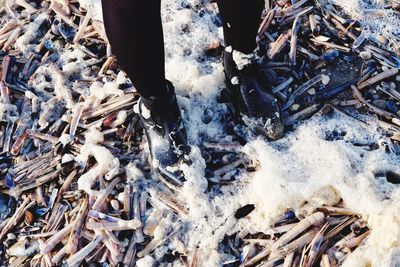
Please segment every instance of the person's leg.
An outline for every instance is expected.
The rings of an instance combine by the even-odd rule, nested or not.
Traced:
[[[223,22],[224,36],[226,47],[230,46],[234,49],[246,54],[252,52],[256,47],[256,37],[261,18],[261,14],[264,6],[264,0],[217,0],[220,14]]]
[[[127,74],[138,91],[141,96],[146,99],[153,97],[157,99],[167,99],[165,76],[164,49],[163,32],[160,11],[160,0],[102,0],[103,17],[106,31],[113,53],[116,57],[120,66]]]
[[[179,165],[185,154],[189,153],[185,129],[183,124],[172,83],[165,80],[165,61],[162,23],[160,13],[161,0],[102,0],[103,15],[105,27],[112,51],[121,67],[127,74],[138,91],[141,97],[138,106],[138,111],[147,139],[153,163],[157,163],[153,167],[161,174],[160,178],[172,187],[181,186],[184,178],[181,172],[171,170],[171,166]]]
[[[283,134],[284,126],[281,120],[279,106],[273,95],[268,92],[270,86],[266,80],[253,52],[257,48],[256,37],[261,19],[261,14],[264,7],[264,0],[217,0],[218,5],[223,24],[225,44],[226,48],[223,57],[223,62],[225,70],[227,88],[232,101],[239,112],[257,120],[243,120],[255,133],[263,135],[272,140],[279,139]],[[238,62],[246,64],[238,65]]]

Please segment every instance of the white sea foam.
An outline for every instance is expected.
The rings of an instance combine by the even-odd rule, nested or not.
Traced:
[[[379,44],[378,37],[381,35],[385,37],[388,41],[387,45],[382,46],[386,48],[400,49],[398,41],[394,37],[400,34],[400,15],[391,9],[385,9],[384,7],[388,5],[390,1],[384,0],[372,0],[368,1],[358,0],[328,0],[332,3],[342,8],[344,12],[347,16],[360,21],[368,38],[375,41]],[[376,16],[372,15],[371,11],[379,11],[380,15]]]
[[[103,21],[102,20],[102,13],[101,4],[101,0],[79,0],[80,5],[82,5],[87,11],[91,13],[94,19]]]

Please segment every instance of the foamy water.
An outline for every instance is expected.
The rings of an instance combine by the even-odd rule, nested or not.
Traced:
[[[278,142],[269,142],[256,138],[243,147],[244,152],[261,163],[261,169],[255,173],[242,175],[237,182],[221,189],[221,193],[217,195],[205,192],[205,164],[198,149],[194,147],[193,151],[194,165],[183,168],[188,179],[180,196],[181,201],[189,208],[189,216],[181,221],[186,227],[178,234],[191,252],[198,244],[201,249],[199,262],[204,266],[215,266],[230,258],[218,251],[218,244],[224,236],[246,228],[251,232],[265,231],[283,213],[288,209],[294,209],[299,213],[307,213],[307,208],[302,206],[305,201],[309,202],[308,209],[335,202],[341,197],[347,207],[363,215],[371,227],[372,232],[366,243],[347,258],[344,266],[392,266],[396,262],[400,264],[400,188],[381,178],[377,178],[374,174],[390,170],[400,172],[398,156],[388,152],[384,145],[372,151],[367,147],[369,143],[391,143],[379,130],[372,118],[366,118],[368,124],[338,114],[325,117],[315,117],[299,126]],[[224,86],[223,66],[218,59],[212,59],[204,57],[204,51],[211,43],[222,39],[222,30],[215,25],[215,13],[200,13],[192,9],[180,8],[188,1],[178,0],[162,0],[166,50],[166,75],[176,86],[180,105],[188,131],[190,142],[195,146],[206,140],[226,142],[224,130],[221,123],[227,107],[216,102],[216,97]],[[345,12],[369,26],[373,38],[382,33],[390,39],[392,33],[399,31],[399,18],[389,14],[386,18],[373,19],[365,17],[362,12],[363,8],[381,8],[384,1],[371,1],[370,6],[358,0],[331,1],[342,6]],[[232,216],[236,209],[248,203],[254,203],[257,209],[247,218],[238,223]],[[162,255],[162,246],[152,254],[138,261],[138,266],[151,266],[156,259]],[[201,120],[205,113],[212,116],[212,121],[206,124]],[[335,140],[328,140],[334,131],[342,134]],[[91,10],[99,10],[97,5],[91,5]],[[87,5],[95,2],[84,0]],[[366,146],[354,146],[355,142]]]
[[[386,0],[370,0],[366,1],[358,0],[328,0],[332,3],[342,8],[346,15],[361,22],[365,33],[368,38],[379,43],[378,38],[382,36],[387,39],[387,44],[382,47],[393,49],[399,51],[400,47],[399,39],[400,29],[400,17],[399,12],[394,11],[391,9],[384,9],[391,2]],[[397,39],[394,37],[397,36]]]

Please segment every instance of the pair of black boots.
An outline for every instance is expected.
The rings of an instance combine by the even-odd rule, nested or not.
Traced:
[[[172,83],[167,80],[166,85],[168,95],[168,99],[147,99],[141,98],[139,101],[139,113],[147,138],[153,166],[159,173],[161,177],[170,187],[179,188],[185,179],[182,172],[178,170],[178,166],[184,161],[186,156],[190,153],[190,147],[188,146],[186,132],[183,123]],[[264,135],[268,140],[276,140],[282,137],[284,132],[284,126],[280,117],[280,109],[276,99],[272,95],[267,92],[268,84],[257,60],[244,59],[246,64],[240,65],[235,62],[232,49],[227,48],[224,52],[223,57],[228,93],[236,109],[252,121],[252,129],[258,134]],[[158,106],[168,107],[167,110],[159,110]],[[162,100],[163,105],[156,104]]]

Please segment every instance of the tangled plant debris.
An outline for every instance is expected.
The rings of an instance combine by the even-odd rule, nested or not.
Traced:
[[[126,75],[120,70],[107,42],[101,18],[100,1],[48,0],[0,1],[0,51],[1,70],[0,93],[0,217],[1,265],[14,266],[78,266],[84,264],[156,266],[170,264],[176,266],[390,266],[400,262],[400,198],[400,169],[398,164],[400,151],[399,35],[394,29],[377,27],[378,21],[398,23],[399,1],[381,1],[368,5],[361,1],[286,0],[268,1],[260,22],[258,55],[273,92],[281,104],[288,135],[280,141],[270,142],[257,137],[251,118],[234,118],[231,104],[225,101],[223,69],[219,57],[223,49],[221,25],[216,4],[203,1],[163,0],[167,75],[177,87],[178,97],[193,148],[190,156],[192,164],[181,166],[188,180],[180,187],[169,184],[151,171],[146,144],[138,116],[133,109],[139,96]],[[356,2],[362,9],[355,10],[350,4]]]

